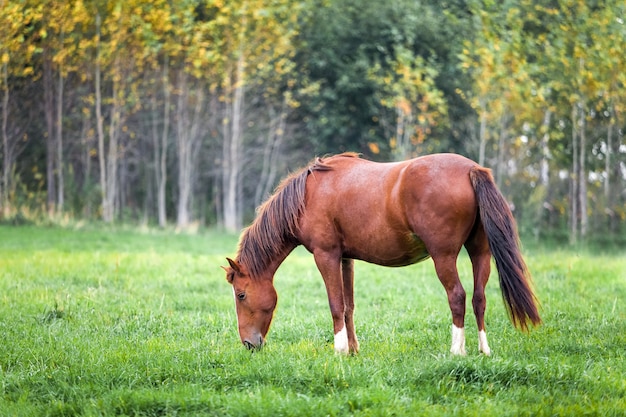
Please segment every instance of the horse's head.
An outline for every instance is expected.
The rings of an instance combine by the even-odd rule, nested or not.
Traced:
[[[265,278],[256,277],[252,278],[243,266],[231,259],[227,258],[230,266],[225,268],[227,281],[233,286],[240,339],[248,349],[254,349],[262,347],[273,317],[273,313],[277,302],[277,295],[271,277]]]

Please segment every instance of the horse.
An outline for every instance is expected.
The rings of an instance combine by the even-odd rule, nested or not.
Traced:
[[[437,275],[446,292],[452,319],[452,340],[450,352],[455,355],[466,355],[464,326],[466,297],[456,266],[458,253],[465,247],[472,264],[474,289],[472,303],[478,329],[478,348],[485,356],[491,353],[486,334],[484,316],[486,305],[485,288],[490,275],[492,255],[495,260],[504,304],[514,326],[524,331],[541,323],[530,274],[521,254],[517,227],[509,205],[495,184],[490,170],[465,157],[455,154],[432,154],[401,162],[380,163],[366,160],[353,152],[315,159],[307,166],[285,178],[269,198],[258,207],[256,218],[241,234],[235,259],[227,258],[226,278],[233,288],[239,333],[242,344],[252,351],[264,345],[277,302],[277,294],[273,284],[274,273],[296,246],[302,245],[311,253],[324,281],[333,323],[335,352],[345,354],[358,353],[359,345],[354,324],[354,259],[389,267],[402,267],[432,258]]]

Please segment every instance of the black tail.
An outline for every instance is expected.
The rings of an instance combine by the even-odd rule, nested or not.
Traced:
[[[480,218],[487,236],[488,242],[498,270],[500,284],[503,298],[510,317],[514,325],[524,330],[528,330],[528,321],[533,325],[541,324],[541,320],[537,307],[537,300],[531,287],[531,276],[521,255],[518,235],[514,218],[506,201],[494,183],[490,170],[476,166],[470,170],[470,178],[477,198]]]

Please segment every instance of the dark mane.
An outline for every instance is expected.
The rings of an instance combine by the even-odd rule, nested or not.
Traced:
[[[293,243],[297,245],[296,236],[298,230],[300,217],[304,209],[305,199],[306,180],[310,174],[316,171],[328,171],[333,168],[325,163],[327,158],[316,158],[311,164],[283,179],[276,189],[273,195],[257,208],[257,216],[251,225],[242,232],[236,259],[247,268],[250,276],[254,278],[258,277],[268,268],[271,261],[281,254],[287,244]],[[356,157],[358,154],[346,153],[338,156]]]

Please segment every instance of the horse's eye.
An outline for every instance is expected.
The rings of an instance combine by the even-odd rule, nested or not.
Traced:
[[[240,292],[242,293],[238,293],[237,296],[238,300],[243,301],[246,297],[246,296],[245,292]]]

